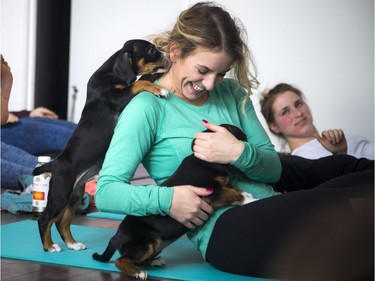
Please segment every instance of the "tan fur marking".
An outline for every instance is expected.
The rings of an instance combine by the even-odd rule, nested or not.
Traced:
[[[225,177],[223,176],[218,176],[214,179],[223,187],[226,186],[228,183],[229,179],[226,175]]]
[[[121,90],[127,87],[125,86],[127,85],[119,84],[115,84],[114,87],[116,89],[120,89]]]
[[[212,202],[212,207],[215,208],[230,205],[238,205],[243,202],[244,198],[241,191],[240,190],[236,188],[236,189],[225,187],[223,187],[220,193],[219,198],[219,199]]]
[[[135,265],[148,266],[150,266],[155,255],[158,251],[160,247],[161,242],[162,241],[158,240],[153,244],[148,244],[148,248],[144,255],[141,259],[137,261],[129,258],[123,257],[118,258],[115,262],[116,267],[120,270],[127,275],[132,277],[139,278],[138,276],[143,273],[147,274],[146,272],[135,267]]]
[[[70,244],[76,243],[71,233],[70,227],[75,213],[75,210],[71,208],[65,208],[65,209],[61,218],[56,224],[57,227],[59,232],[65,243]]]
[[[53,223],[54,222],[50,222],[47,227],[45,233],[43,234],[44,236],[44,240],[43,247],[45,251],[48,251],[52,249],[53,244],[51,234],[51,227]]]
[[[72,235],[70,227],[75,214],[76,209],[77,209],[80,204],[81,200],[77,200],[77,201],[74,206],[70,206],[68,205],[62,212],[62,214],[60,218],[56,223],[57,228],[59,232],[65,243],[69,244],[73,244],[76,243],[76,242]],[[82,188],[79,192],[79,198],[82,199],[84,193],[84,189]]]
[[[55,220],[51,220],[48,224],[44,233],[42,234],[43,236],[44,241],[43,242],[43,248],[45,251],[49,251],[53,249],[53,243],[51,233],[51,228],[54,223],[62,216],[60,214]]]
[[[142,75],[150,73],[154,71],[154,69],[159,68],[157,67],[164,68],[165,66],[165,61],[161,60],[154,62],[145,63],[143,58],[139,60],[137,64],[138,64],[138,75]]]
[[[132,260],[128,258],[118,258],[115,262],[116,267],[120,270],[125,274],[131,277],[136,277],[143,272],[142,270],[138,269],[134,266],[134,260]]]
[[[157,95],[161,92],[163,88],[157,85],[145,80],[137,80],[136,83],[135,81],[131,87],[131,91],[133,95],[143,91],[147,91]]]
[[[144,266],[150,266],[152,263],[152,259],[153,261],[154,257],[159,250],[161,243],[160,239],[155,242],[155,244],[149,244],[148,246],[148,250],[145,254],[142,259],[142,262],[136,264]]]

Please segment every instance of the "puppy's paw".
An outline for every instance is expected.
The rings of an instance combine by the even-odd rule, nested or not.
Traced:
[[[242,192],[243,197],[244,195],[244,200],[242,204],[243,205],[253,202],[259,200],[255,198],[254,198],[252,194],[246,192]]]
[[[144,280],[148,279],[147,278],[147,271],[141,270],[139,270],[139,271],[135,273],[133,277],[137,279]]]
[[[71,244],[67,244],[68,248],[72,250],[82,250],[86,249],[86,247],[83,243],[78,242]]]
[[[58,244],[54,244],[53,243],[52,248],[48,249],[48,252],[61,252],[62,250]]]
[[[152,260],[150,265],[154,267],[163,267],[166,263],[164,259],[160,257],[156,257],[158,258],[155,258]]]
[[[158,94],[159,98],[160,97],[168,98],[169,97],[169,93],[167,89],[162,88]]]

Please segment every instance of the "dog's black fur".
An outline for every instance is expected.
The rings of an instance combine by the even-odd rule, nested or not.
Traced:
[[[115,261],[116,266],[123,272],[129,276],[141,279],[147,279],[147,272],[143,270],[138,269],[133,265],[142,265],[163,266],[162,261],[157,256],[165,247],[180,237],[188,231],[186,227],[169,216],[154,215],[142,217],[127,215],[121,223],[116,233],[111,239],[107,247],[101,256],[97,253],[93,254],[93,259],[103,262],[108,262],[112,257],[117,249],[122,256]],[[174,174],[160,185],[165,186],[191,185],[199,187],[208,187],[213,188],[213,193],[209,196],[203,198],[214,208],[226,205],[234,204],[241,205],[244,201],[244,197],[241,190],[229,185],[228,165],[207,162],[197,158],[192,154],[185,158]],[[246,136],[239,128],[227,124],[223,124],[224,127],[240,140],[246,141]]]
[[[78,125],[64,151],[53,161],[34,170],[33,174],[37,175],[47,171],[52,173],[47,207],[38,220],[39,230],[44,250],[52,252],[61,251],[60,247],[52,242],[51,233],[51,227],[54,222],[62,238],[69,248],[77,250],[85,249],[85,245],[75,241],[71,234],[70,227],[74,214],[82,199],[86,182],[98,173],[101,167],[116,125],[119,114],[135,95],[141,91],[148,91],[158,95],[167,95],[166,91],[159,86],[152,83],[151,74],[164,71],[169,67],[169,62],[161,52],[157,50],[153,44],[144,40],[130,40],[124,43],[124,47],[115,53],[93,74],[88,82],[86,102]],[[146,75],[137,80],[137,75]]]

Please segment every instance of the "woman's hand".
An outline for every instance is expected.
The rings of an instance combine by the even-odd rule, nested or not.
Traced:
[[[9,114],[7,123],[15,123],[19,122],[19,117],[14,114],[10,112]]]
[[[176,220],[185,226],[190,229],[203,224],[208,218],[213,209],[210,205],[201,198],[203,196],[207,196],[211,194],[212,190],[208,188],[200,188],[189,185],[183,186],[176,186],[172,188],[174,189],[171,207],[169,215]]]
[[[194,155],[198,158],[210,162],[218,163],[223,164],[228,164],[236,161],[244,150],[244,146],[243,142],[239,140],[233,135],[225,128],[214,124],[203,121],[204,126],[213,132],[201,132],[196,134],[195,139],[195,144],[193,147]]]
[[[32,117],[42,117],[54,119],[58,119],[58,115],[54,112],[51,110],[44,107],[38,107],[31,111],[29,116]]]
[[[343,130],[339,129],[333,129],[329,130],[326,130],[322,132],[322,137],[318,134],[314,134],[314,136],[320,143],[320,144],[333,154],[347,154],[347,143]]]

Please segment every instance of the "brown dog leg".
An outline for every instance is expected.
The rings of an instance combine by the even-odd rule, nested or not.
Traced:
[[[213,202],[210,202],[213,208],[214,208],[231,205],[242,205],[243,201],[244,201],[244,197],[242,194],[243,191],[239,189],[231,187],[230,188],[226,187],[223,187],[220,193],[220,196],[218,196],[218,200],[214,200]]]
[[[71,225],[76,211],[81,202],[84,193],[84,189],[76,187],[74,191],[76,194],[72,195],[72,198],[67,207],[63,210],[62,215],[58,221],[56,222],[56,226],[60,235],[64,241],[67,245],[69,249],[78,250],[83,250],[87,247],[82,243],[76,242],[72,235],[71,230]]]
[[[134,95],[140,93],[138,92],[146,91],[150,92],[158,96],[168,97],[168,91],[160,86],[152,83],[152,82],[145,80],[136,80],[131,87],[131,93]]]
[[[47,225],[47,226],[44,233],[42,233],[43,237],[43,247],[44,251],[53,252],[60,252],[61,250],[61,249],[58,244],[53,244],[51,233],[51,228],[54,222],[55,221],[50,221]],[[39,220],[38,223],[40,223]]]
[[[134,265],[134,261],[128,258],[122,257],[120,258],[118,258],[115,262],[116,267],[120,270],[125,274],[130,277],[136,278],[142,280],[146,280],[147,278],[147,271],[139,269],[137,269]]]
[[[69,249],[76,250],[82,250],[86,249],[86,247],[83,243],[79,242],[76,242],[72,235],[70,225],[71,227],[72,222],[76,209],[77,208],[67,207],[63,212],[63,214],[61,218],[57,223],[56,221],[56,226],[60,235],[64,241],[67,245]]]

